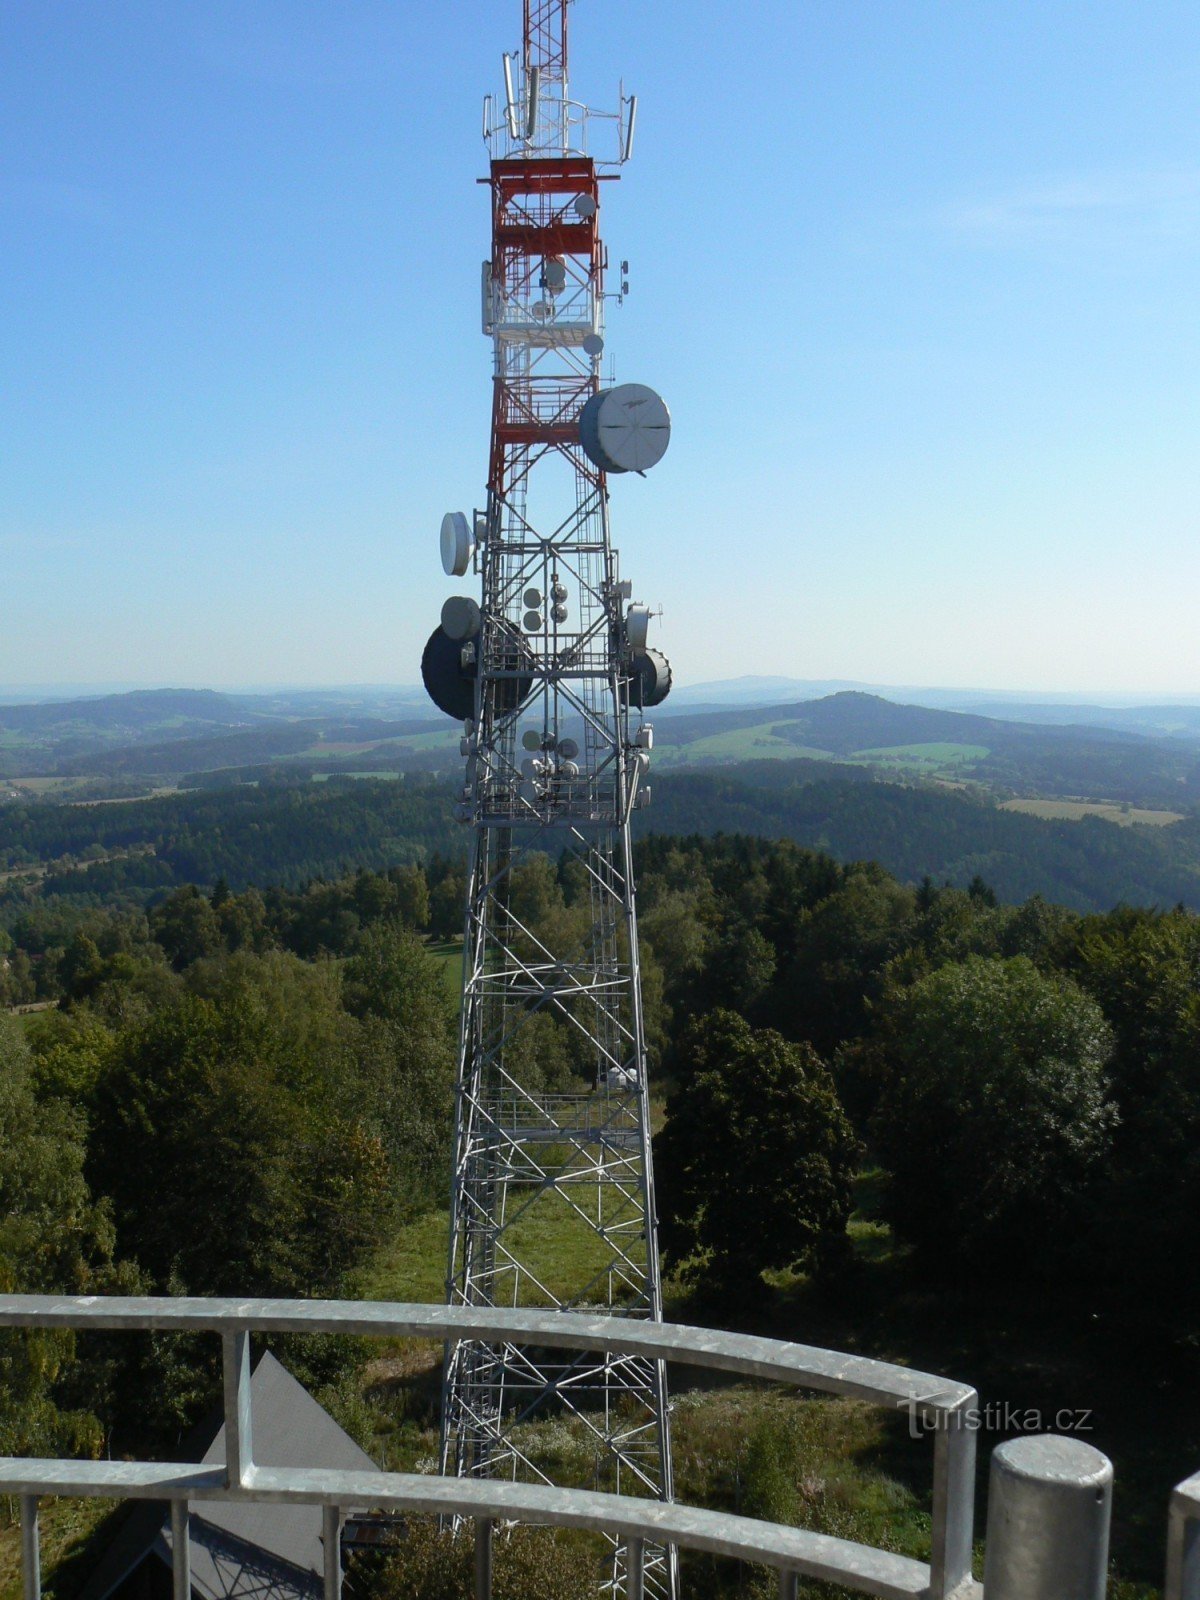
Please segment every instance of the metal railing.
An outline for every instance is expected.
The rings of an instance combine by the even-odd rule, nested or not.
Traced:
[[[1177,1486],[1172,1495],[1169,1514],[1167,1568],[1164,1600],[1200,1600],[1200,1472]]]
[[[892,1364],[771,1339],[683,1326],[550,1311],[365,1302],[0,1295],[0,1327],[215,1333],[222,1338],[226,1460],[219,1464],[0,1457],[0,1491],[20,1497],[25,1600],[40,1595],[37,1507],[40,1496],[96,1496],[169,1501],[172,1509],[174,1596],[184,1600],[190,1595],[187,1529],[189,1503],[212,1500],[319,1504],[323,1507],[325,1600],[338,1600],[341,1585],[340,1526],[344,1511],[364,1506],[475,1519],[477,1595],[488,1600],[492,1526],[497,1522],[529,1522],[615,1534],[627,1541],[628,1600],[641,1600],[641,1555],[645,1544],[674,1545],[772,1566],[779,1571],[781,1596],[789,1596],[800,1576],[828,1581],[888,1600],[950,1600],[971,1587],[975,1434],[968,1421],[978,1401],[971,1387]],[[934,1440],[931,1559],[930,1564],[829,1535],[682,1504],[540,1484],[401,1473],[272,1468],[254,1462],[250,1372],[251,1333],[304,1333],[456,1340],[468,1339],[610,1352],[703,1367],[869,1401],[917,1416]]]

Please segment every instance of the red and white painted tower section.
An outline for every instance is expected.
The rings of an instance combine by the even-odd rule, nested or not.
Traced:
[[[454,1305],[539,1305],[618,1316],[661,1318],[641,989],[630,838],[631,812],[649,802],[650,710],[670,691],[670,665],[650,644],[651,613],[621,576],[609,532],[609,478],[651,470],[667,450],[671,420],[660,397],[642,384],[603,385],[606,252],[600,228],[606,191],[633,147],[636,101],[604,117],[571,100],[567,80],[567,0],[525,0],[522,51],[504,58],[504,92],[484,102],[484,135],[489,147],[492,247],[481,273],[481,322],[494,347],[492,426],[485,508],[444,518],[441,556],[448,576],[478,575],[478,590],[449,597],[422,661],[424,680],[438,707],[462,722],[466,776],[457,812],[471,830],[447,1299]],[[670,1500],[673,1490],[664,1368],[632,1357],[464,1341],[448,1349],[444,1380],[443,1471],[553,1482],[542,1421],[556,1416],[589,1486]],[[674,1595],[674,1553],[645,1551],[646,1590]],[[625,1589],[624,1551],[616,1545],[607,1582]],[[597,160],[588,141],[605,141],[612,160]],[[552,879],[563,888],[566,911],[545,890]]]

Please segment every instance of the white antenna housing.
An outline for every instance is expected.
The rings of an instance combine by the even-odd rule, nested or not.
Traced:
[[[637,103],[637,97],[634,95],[629,97],[628,106],[628,113],[621,159],[622,163],[630,161],[632,155],[636,123]]]
[[[526,143],[533,142],[536,133],[540,90],[540,68],[536,65],[531,67],[528,75],[525,138]]]
[[[519,138],[519,134],[516,99],[513,80],[512,59],[511,54],[503,53],[503,70],[506,99],[506,115],[510,136],[515,141]]]

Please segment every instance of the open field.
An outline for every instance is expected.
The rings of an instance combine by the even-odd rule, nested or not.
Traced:
[[[1165,826],[1184,820],[1183,814],[1171,811],[1139,808],[1110,803],[1051,799],[1011,799],[1000,805],[1002,810],[1019,812],[1046,820],[1079,820],[1087,816],[1097,816],[1124,826],[1140,823],[1155,826]]]
[[[825,760],[839,759],[827,750],[799,745],[775,731],[784,724],[776,720],[756,726],[726,730],[681,744],[672,744],[670,723],[662,723],[656,747],[655,761],[671,765],[708,761],[725,763],[746,760],[811,758]]]
[[[988,747],[972,744],[933,741],[929,742],[857,750],[850,759],[859,762],[909,768],[939,770],[948,766],[954,767],[980,760],[990,754]]]
[[[463,946],[461,940],[431,941],[426,946],[429,953],[442,962],[449,987],[456,1000],[462,989]]]

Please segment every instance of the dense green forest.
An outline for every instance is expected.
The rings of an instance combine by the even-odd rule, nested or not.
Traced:
[[[1121,826],[1097,817],[1058,823],[1001,809],[986,797],[937,786],[880,782],[869,772],[805,761],[761,761],[700,772],[671,772],[656,776],[651,809],[635,814],[639,833],[744,833],[792,840],[843,860],[875,859],[904,881],[916,883],[927,877],[964,887],[981,874],[1004,902],[1020,902],[1035,893],[1078,910],[1102,911],[1117,903],[1200,907],[1200,819],[1190,818],[1169,827]],[[67,805],[21,802],[0,806],[0,927],[10,923],[35,901],[48,905],[146,904],[184,883],[298,887],[313,878],[466,852],[465,834],[449,819],[449,785],[433,777],[412,775],[392,780],[337,778],[321,784],[275,780],[110,804]]]
[[[1078,913],[1037,899],[1004,906],[986,884],[906,886],[877,865],[844,863],[786,840],[654,836],[639,844],[640,917],[654,1092],[664,1114],[654,1147],[673,1314],[892,1355],[977,1381],[988,1396],[1091,1409],[1095,1442],[1118,1457],[1124,1481],[1114,1553],[1126,1574],[1155,1582],[1166,1492],[1200,1460],[1200,1280],[1189,1270],[1200,1191],[1200,918],[1183,909]],[[57,1004],[0,1026],[0,1284],[11,1289],[312,1295],[369,1292],[394,1241],[430,1213],[439,1256],[450,1141],[454,998],[443,955],[428,940],[456,925],[463,888],[458,864],[448,857],[289,888],[178,887],[147,908],[28,909],[11,931],[1,968],[10,1004],[36,991]],[[58,1449],[91,1453],[162,1447],[203,1407],[217,1378],[206,1351],[182,1342],[0,1336],[0,1452]],[[737,1473],[716,1472],[711,1410],[681,1411],[681,1466],[708,1496],[837,1531],[861,1529],[871,1496],[795,1497],[821,1412],[795,1427],[746,1403]],[[415,1379],[380,1388],[354,1341],[324,1341],[280,1351],[344,1422],[394,1465],[428,1438],[433,1395]],[[586,892],[570,864],[535,857],[518,870],[513,893],[528,927],[587,922]],[[530,1072],[586,1090],[588,1067],[549,1016],[531,1036]],[[714,1568],[695,1592],[728,1593]],[[1130,1371],[1157,1374],[1133,1394]],[[898,1538],[886,1516],[871,1536]]]

